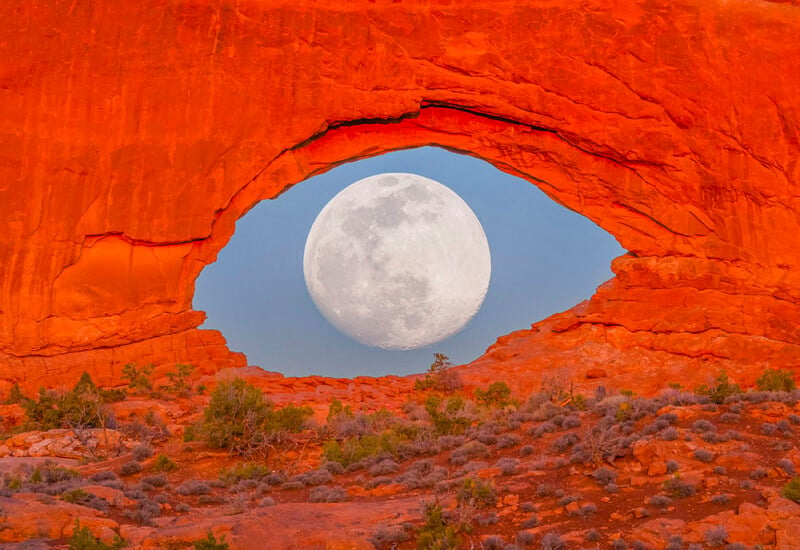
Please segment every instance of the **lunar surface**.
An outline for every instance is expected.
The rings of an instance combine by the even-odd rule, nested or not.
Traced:
[[[320,312],[338,329],[363,344],[390,349],[413,349],[432,345],[460,331],[479,310],[487,291],[491,273],[490,249],[481,224],[471,209],[455,192],[435,181],[415,174],[383,173],[357,181],[336,195],[320,212],[310,230],[304,253],[304,276],[309,293]]]

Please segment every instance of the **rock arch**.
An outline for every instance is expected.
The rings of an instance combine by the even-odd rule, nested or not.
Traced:
[[[0,360],[4,378],[31,386],[75,379],[85,369],[104,382],[113,382],[126,362],[197,362],[205,371],[244,364],[244,357],[229,352],[218,332],[196,330],[204,315],[191,309],[194,279],[233,235],[235,221],[257,202],[336,164],[410,146],[435,145],[478,156],[536,184],[557,201],[586,216],[617,237],[630,254],[614,262],[615,277],[588,302],[547,324],[548,342],[586,358],[603,350],[634,350],[638,361],[656,357],[695,367],[699,362],[793,366],[800,363],[800,278],[798,268],[800,108],[793,75],[800,74],[800,59],[786,54],[787,38],[800,32],[800,8],[776,3],[657,2],[623,8],[604,0],[595,0],[576,11],[570,3],[530,2],[524,7],[502,1],[486,8],[453,6],[448,2],[321,2],[302,8],[285,2],[215,1],[176,4],[153,0],[127,5],[37,5],[15,0],[0,8],[12,39],[2,46],[9,61],[0,75],[0,201],[6,211],[0,222]],[[478,364],[522,366],[508,342],[540,338],[541,327],[500,340]]]

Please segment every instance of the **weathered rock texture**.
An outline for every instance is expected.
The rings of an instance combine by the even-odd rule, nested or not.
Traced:
[[[688,0],[622,4],[608,0],[462,3],[446,1],[322,1],[309,4],[276,0],[88,2],[6,0],[0,7],[4,30],[0,51],[0,358],[3,377],[31,387],[75,380],[84,368],[104,384],[116,378],[124,362],[193,362],[206,371],[246,362],[241,355],[229,353],[220,334],[196,329],[205,316],[191,307],[195,279],[231,237],[236,220],[255,204],[339,163],[403,148],[433,144],[480,157],[537,185],[557,201],[590,218],[614,235],[630,253],[614,262],[615,278],[550,332],[549,341],[594,343],[619,352],[655,353],[686,364],[700,359],[789,367],[800,363],[800,187],[800,96],[797,92],[800,7],[783,3]]]

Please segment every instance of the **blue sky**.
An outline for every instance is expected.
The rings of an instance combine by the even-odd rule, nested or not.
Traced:
[[[221,330],[232,350],[246,353],[249,363],[293,377],[314,374],[338,377],[397,375],[425,372],[435,351],[447,354],[455,364],[466,363],[481,355],[498,337],[569,308],[592,295],[596,287],[611,277],[610,261],[624,252],[614,238],[589,220],[556,203],[530,183],[500,171],[484,161],[432,147],[390,153],[347,164],[300,183],[275,200],[263,201],[237,222],[235,234],[214,263],[206,267],[197,281],[193,307],[209,314],[203,327]],[[303,276],[303,252],[308,232],[321,208],[343,188],[362,178],[382,172],[412,172],[431,178],[451,188],[468,203],[482,223],[492,253],[492,277],[484,304],[470,323],[459,333],[428,348],[408,351],[392,351],[367,347],[338,332],[318,311],[308,295]]]

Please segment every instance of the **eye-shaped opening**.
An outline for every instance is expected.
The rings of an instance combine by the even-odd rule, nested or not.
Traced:
[[[297,377],[314,374],[337,377],[403,375],[425,371],[434,352],[446,353],[455,364],[467,363],[481,355],[498,337],[569,308],[591,296],[598,285],[611,278],[610,261],[625,252],[613,237],[589,220],[555,202],[535,186],[480,159],[434,147],[425,147],[388,153],[342,165],[297,185],[275,200],[262,201],[237,221],[235,233],[214,264],[207,266],[197,280],[193,306],[209,314],[203,327],[221,330],[232,350],[246,353],[250,364]],[[310,298],[303,276],[303,251],[310,228],[321,209],[344,188],[363,177],[385,172],[411,172],[439,181],[457,193],[470,206],[484,228],[491,252],[491,281],[483,305],[469,324],[451,337],[423,348],[401,351],[364,346],[338,331],[322,316]]]

